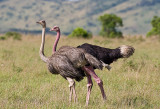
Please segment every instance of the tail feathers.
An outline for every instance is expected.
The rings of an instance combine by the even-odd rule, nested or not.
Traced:
[[[96,59],[98,58],[96,58],[91,55],[87,53],[85,53],[85,57],[89,64],[94,67],[101,70],[103,69],[103,67],[102,63],[98,60]]]
[[[101,62],[103,66],[104,67],[108,69],[110,72],[111,67],[111,65],[110,67],[107,63],[106,65],[102,60]]]

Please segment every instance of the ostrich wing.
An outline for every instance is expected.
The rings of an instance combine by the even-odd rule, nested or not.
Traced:
[[[50,60],[49,65],[50,65],[53,67],[49,69],[56,69],[52,71],[54,71],[58,72],[60,75],[66,79],[66,77],[74,78],[78,81],[82,80],[85,75],[83,71],[79,69],[74,67],[72,63],[68,58],[67,56],[62,54],[56,53],[52,55]],[[52,72],[51,70],[50,72]]]

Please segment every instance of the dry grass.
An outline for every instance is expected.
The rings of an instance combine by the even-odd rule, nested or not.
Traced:
[[[40,60],[39,55],[39,48],[41,41],[41,37],[39,36],[27,35],[29,36],[23,36],[21,41],[17,41],[11,39],[0,41],[0,108],[3,109],[22,109],[27,108],[31,109],[44,108],[60,109],[58,108],[68,109],[72,108],[78,109],[85,108],[85,98],[87,90],[86,87],[86,78],[82,81],[76,84],[76,88],[78,96],[78,104],[69,104],[68,101],[69,90],[68,86],[68,82],[58,75],[53,75],[49,73],[45,64]],[[141,37],[136,37],[121,39],[107,39],[100,37],[95,37],[91,39],[73,39],[65,37],[62,37],[59,43],[58,47],[65,45],[76,46],[86,42],[92,44],[96,44],[104,47],[115,48],[121,45],[125,44],[133,46],[136,50],[133,56],[128,59],[121,59],[111,65],[112,67],[111,71],[107,71],[105,68],[103,71],[96,70],[99,77],[103,80],[104,84],[104,88],[106,92],[108,99],[106,102],[103,102],[100,92],[99,88],[95,82],[92,91],[90,100],[89,109],[95,109],[99,108],[106,109],[141,109],[139,108],[148,109],[159,109],[160,107],[160,66],[160,53],[159,46],[160,48],[160,43],[159,39],[145,39]],[[45,53],[47,56],[51,56],[52,47],[55,37],[46,36]]]

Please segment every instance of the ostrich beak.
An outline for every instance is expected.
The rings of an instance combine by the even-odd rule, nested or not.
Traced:
[[[54,31],[54,29],[52,28],[48,31]]]
[[[39,24],[40,22],[39,21],[35,22]]]

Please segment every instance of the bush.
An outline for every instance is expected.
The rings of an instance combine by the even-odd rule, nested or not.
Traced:
[[[6,38],[13,37],[14,40],[21,40],[21,34],[16,32],[8,32],[5,34]]]
[[[82,28],[78,27],[79,28],[74,29],[70,35],[68,36],[71,37],[76,37],[87,38],[91,38],[92,37],[92,33],[87,32],[87,31]]]
[[[5,40],[7,38],[4,36],[0,36],[0,40]]]

